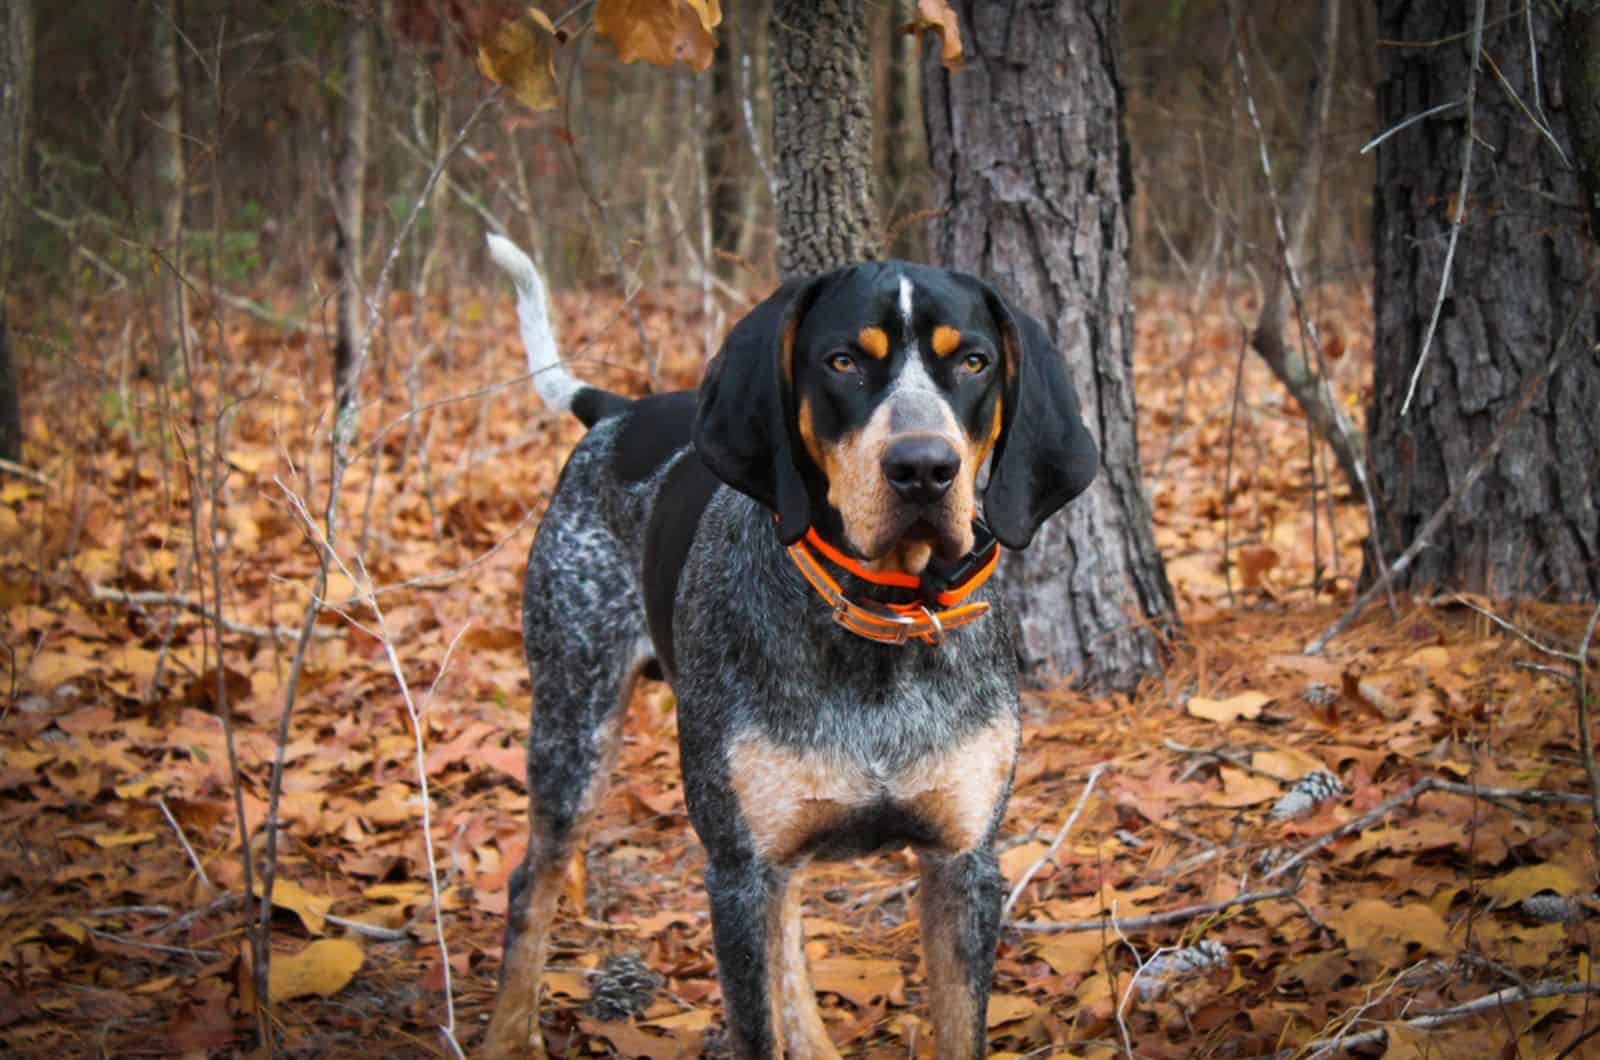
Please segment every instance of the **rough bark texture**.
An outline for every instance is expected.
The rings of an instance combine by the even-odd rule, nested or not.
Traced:
[[[1489,3],[1473,118],[1477,139],[1460,238],[1438,328],[1409,413],[1399,415],[1439,287],[1460,174],[1467,116],[1461,107],[1406,128],[1378,148],[1374,227],[1376,329],[1373,403],[1368,417],[1369,445],[1384,546],[1390,556],[1399,554],[1469,468],[1531,376],[1545,363],[1568,327],[1583,348],[1540,394],[1492,464],[1402,580],[1413,586],[1444,586],[1501,595],[1591,597],[1600,592],[1600,414],[1600,356],[1593,348],[1600,326],[1593,306],[1572,322],[1586,283],[1586,225],[1577,178],[1491,73],[1490,58],[1529,107],[1554,118],[1549,131],[1565,142],[1568,130],[1556,111],[1560,26],[1544,6],[1534,5],[1532,21],[1541,62],[1537,94],[1529,53],[1528,22],[1520,4]],[[1379,129],[1467,93],[1472,5],[1383,1],[1378,5],[1380,39],[1440,44],[1380,48]]]
[[[171,267],[159,273],[162,307],[160,344],[162,357],[177,358],[187,320],[185,288],[180,278],[183,267],[182,240],[187,185],[177,24],[181,9],[175,0],[152,5],[151,122],[155,131],[153,138],[153,203],[157,218],[156,246]]]
[[[1156,627],[1175,623],[1172,594],[1153,537],[1150,507],[1142,486],[1136,435],[1131,359],[1132,319],[1128,264],[1127,202],[1131,191],[1117,62],[1117,0],[965,0],[958,4],[966,53],[966,69],[952,77],[940,66],[935,48],[923,60],[924,111],[935,178],[935,206],[943,211],[929,232],[935,262],[979,274],[1046,325],[1068,362],[1091,431],[1101,448],[1103,471],[1089,491],[1048,522],[1027,553],[1010,555],[1002,567],[1009,605],[1020,626],[1022,665],[1034,681],[1071,672],[1093,688],[1127,688],[1160,668]]]
[[[364,192],[372,79],[371,28],[359,14],[352,16],[346,48],[345,94],[343,108],[343,141],[336,180],[336,253],[341,285],[338,298],[337,331],[334,353],[334,378],[339,410],[343,411],[351,397],[354,381],[350,376],[366,317],[362,271]]]
[[[1580,179],[1584,192],[1584,203],[1589,219],[1591,239],[1600,239],[1600,0],[1571,0],[1564,19],[1563,79],[1567,100],[1568,130],[1572,138]]]
[[[15,250],[14,243],[27,168],[34,60],[34,16],[32,0],[8,0],[4,15],[0,17],[0,139],[0,458],[20,461],[22,434],[18,381],[10,342],[6,305]]]
[[[712,247],[718,259],[706,262],[707,268],[727,272],[726,257],[737,256],[741,235],[743,204],[741,192],[747,183],[741,170],[742,123],[738,68],[741,51],[737,20],[743,12],[726,10],[719,32],[720,38],[710,70],[709,115],[703,137],[703,165],[709,187],[708,204]]]
[[[867,37],[860,0],[773,0],[770,59],[778,223],[778,267],[784,278],[824,271],[846,264],[879,256],[880,229],[871,164],[872,119],[866,51]]]

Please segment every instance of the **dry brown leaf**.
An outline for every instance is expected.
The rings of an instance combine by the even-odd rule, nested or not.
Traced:
[[[1264,692],[1251,690],[1241,693],[1223,700],[1218,700],[1197,696],[1191,697],[1187,705],[1188,712],[1194,716],[1221,723],[1229,723],[1242,719],[1254,719],[1259,717],[1264,706],[1273,700],[1272,696]]]
[[[1328,923],[1345,942],[1351,953],[1394,969],[1414,960],[1410,947],[1415,946],[1424,954],[1445,954],[1451,952],[1447,925],[1432,909],[1421,903],[1401,904],[1369,897],[1327,917]]]
[[[1549,891],[1560,896],[1570,896],[1580,893],[1581,885],[1576,875],[1563,866],[1549,862],[1523,866],[1479,885],[1481,893],[1495,900],[1495,906],[1500,907],[1518,903],[1543,891]]]
[[[958,16],[946,0],[918,0],[915,20],[906,27],[909,33],[933,32],[939,36],[941,45],[941,62],[947,70],[960,70],[963,64],[963,49]]]
[[[598,0],[594,23],[596,32],[611,40],[622,62],[643,61],[666,67],[681,60],[697,72],[703,72],[709,67],[716,44],[714,29],[721,21],[720,0]]]
[[[838,994],[855,1005],[863,1007],[880,998],[886,998],[898,1004],[904,1001],[904,982],[898,961],[847,957],[832,957],[812,962],[811,971],[814,988],[819,991]]]
[[[480,72],[489,80],[505,88],[512,97],[534,111],[552,110],[559,106],[559,94],[554,67],[556,40],[553,25],[543,12],[530,7],[526,16],[509,20],[493,31],[479,47],[477,59]]]
[[[347,985],[364,962],[364,954],[360,945],[349,939],[317,939],[296,954],[274,953],[270,968],[269,987],[272,998],[280,1001],[314,994],[329,998]]]

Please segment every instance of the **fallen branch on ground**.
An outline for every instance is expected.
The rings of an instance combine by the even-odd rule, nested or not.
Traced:
[[[1342,837],[1362,830],[1376,823],[1397,807],[1430,791],[1435,791],[1491,800],[1506,800],[1542,804],[1584,805],[1589,802],[1589,796],[1573,793],[1532,789],[1493,788],[1448,781],[1433,777],[1427,777],[1379,804],[1370,811],[1339,826],[1301,847],[1265,874],[1264,879],[1271,880],[1298,865],[1311,855]]]
[[[119,603],[136,610],[152,607],[173,607],[193,613],[205,618],[211,617],[211,609],[202,601],[189,596],[151,591],[131,591],[91,583],[89,587],[91,597],[94,601]],[[230,633],[264,639],[287,641],[295,639],[299,634],[299,629],[283,626],[262,626],[236,622],[222,617],[220,622],[223,629]],[[319,626],[312,631],[312,637],[324,639],[339,636],[340,630]]]
[[[1230,898],[1132,918],[1103,917],[1077,921],[1004,921],[1005,928],[1028,932],[1063,933],[1109,930],[1121,932],[1145,930],[1182,922],[1225,911],[1236,906],[1247,905],[1263,901],[1294,898],[1301,882],[1297,880],[1274,890],[1243,893]]]

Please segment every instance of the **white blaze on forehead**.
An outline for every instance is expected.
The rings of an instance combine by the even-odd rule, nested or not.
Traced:
[[[899,277],[899,308],[904,327],[904,340],[908,346],[913,343],[914,335],[912,298],[913,286],[910,278],[902,273]]]

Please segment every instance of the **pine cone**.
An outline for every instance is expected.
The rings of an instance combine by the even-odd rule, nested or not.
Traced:
[[[1325,770],[1316,770],[1302,777],[1279,799],[1269,814],[1269,820],[1279,821],[1291,819],[1309,812],[1325,801],[1342,796],[1345,792],[1345,788],[1337,776]]]
[[[614,954],[607,957],[600,968],[589,976],[591,996],[585,1010],[592,1017],[604,1023],[639,1016],[648,1009],[662,983],[661,977],[654,973],[637,954]]]

